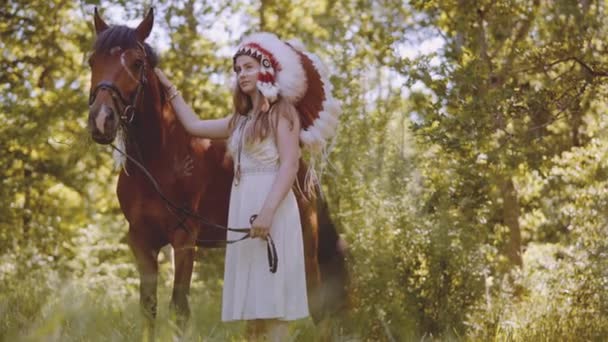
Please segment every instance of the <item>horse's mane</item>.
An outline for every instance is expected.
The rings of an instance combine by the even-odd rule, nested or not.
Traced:
[[[124,49],[128,49],[137,47],[137,41],[134,29],[121,25],[113,25],[98,35],[94,45],[94,53],[107,53],[114,47],[118,46]],[[152,47],[145,42],[144,45],[149,61],[151,67],[156,67],[159,61],[158,56]]]

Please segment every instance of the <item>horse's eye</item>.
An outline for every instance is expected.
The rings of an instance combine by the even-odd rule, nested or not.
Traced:
[[[135,60],[134,64],[133,62],[133,67],[137,69],[139,69],[144,65],[143,61],[138,59],[139,60]]]

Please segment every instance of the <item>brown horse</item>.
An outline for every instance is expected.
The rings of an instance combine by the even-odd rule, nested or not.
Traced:
[[[108,26],[95,10],[94,20],[96,33],[94,49],[89,61],[92,71],[88,126],[93,140],[100,144],[108,144],[121,139],[127,153],[132,159],[126,160],[119,176],[117,192],[121,210],[129,224],[128,243],[135,257],[140,277],[140,301],[144,313],[151,324],[156,314],[157,298],[158,253],[163,246],[170,244],[174,250],[175,275],[171,303],[182,325],[190,314],[188,299],[196,246],[213,247],[226,239],[226,231],[212,227],[171,207],[154,188],[155,181],[163,195],[176,205],[205,218],[215,224],[226,225],[232,177],[232,162],[226,154],[225,142],[198,138],[189,135],[179,121],[165,96],[153,69],[159,62],[152,48],[144,42],[153,28],[153,11],[134,29],[123,26]],[[343,306],[346,295],[346,273],[343,253],[338,247],[338,236],[318,192],[310,199],[297,195],[304,237],[309,307],[315,321]],[[297,181],[303,183],[305,166],[302,162]]]

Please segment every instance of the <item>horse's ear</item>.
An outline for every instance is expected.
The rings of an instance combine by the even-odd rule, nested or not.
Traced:
[[[136,38],[141,42],[145,41],[145,40],[149,35],[152,29],[154,20],[154,10],[152,7],[144,19],[138,26],[135,31],[136,33]]]
[[[97,36],[98,35],[102,32],[108,29],[108,25],[105,22],[101,17],[98,12],[97,7],[95,7],[94,14],[94,23]]]

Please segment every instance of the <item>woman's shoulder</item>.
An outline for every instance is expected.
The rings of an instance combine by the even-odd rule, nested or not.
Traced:
[[[285,99],[280,99],[272,106],[270,111],[274,121],[277,125],[280,120],[286,120],[292,125],[297,121],[299,124],[300,118],[298,112],[294,105],[290,102]]]

